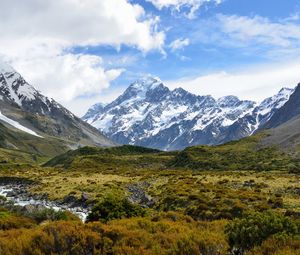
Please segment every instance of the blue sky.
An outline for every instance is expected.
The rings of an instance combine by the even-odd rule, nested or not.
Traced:
[[[1,36],[0,55],[24,75],[26,79],[47,95],[53,97],[79,115],[83,114],[89,106],[97,102],[109,102],[115,98],[134,81],[142,76],[150,74],[161,78],[171,89],[180,86],[196,94],[211,94],[216,97],[231,94],[235,94],[244,99],[260,100],[275,93],[283,86],[294,87],[300,79],[300,0],[92,0],[83,3],[76,0],[63,0],[59,2],[35,0],[29,0],[24,5],[16,0],[11,0],[3,5],[0,11],[0,27],[4,32]],[[12,13],[8,17],[5,13]]]
[[[194,17],[189,20],[184,13],[189,13],[189,8],[179,11],[175,11],[171,8],[164,8],[160,11],[150,3],[142,0],[132,1],[142,6],[148,14],[160,17],[159,29],[166,31],[166,36],[164,52],[156,50],[145,53],[133,47],[121,46],[120,50],[112,46],[102,46],[85,49],[84,53],[98,54],[102,56],[109,67],[126,69],[119,78],[112,82],[111,87],[103,93],[108,93],[119,88],[124,89],[134,80],[146,74],[158,76],[164,81],[176,82],[185,77],[194,78],[224,71],[229,72],[237,72],[260,67],[264,68],[265,65],[286,63],[295,58],[295,54],[299,48],[299,42],[294,38],[287,37],[292,43],[287,45],[269,42],[267,37],[261,40],[257,39],[260,35],[249,36],[244,41],[227,34],[220,27],[222,22],[226,22],[229,17],[236,17],[232,22],[237,22],[240,17],[251,20],[262,19],[269,25],[274,24],[300,24],[300,1],[292,0],[226,0],[219,4],[211,3],[201,7],[197,10]],[[170,48],[171,43],[177,39],[188,40],[189,44],[178,49]],[[296,84],[287,84],[282,79],[282,86],[295,86]],[[129,58],[124,63],[120,63],[122,58]],[[290,54],[278,52],[291,50]],[[225,18],[220,22],[220,15]],[[181,82],[177,82],[179,87]]]

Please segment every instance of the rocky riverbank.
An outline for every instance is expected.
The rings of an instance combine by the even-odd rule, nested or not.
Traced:
[[[1,200],[2,205],[14,203],[12,204],[17,205],[24,207],[24,210],[34,210],[38,211],[46,208],[50,208],[56,210],[67,210],[78,216],[82,221],[85,221],[87,216],[91,209],[91,205],[86,202],[88,198],[86,194],[82,194],[81,199],[77,199],[76,197],[72,196],[66,196],[63,200],[51,201],[48,198],[48,194],[30,194],[29,189],[34,183],[30,181],[22,179],[16,178],[6,177],[2,177],[0,180],[0,196],[7,198]]]

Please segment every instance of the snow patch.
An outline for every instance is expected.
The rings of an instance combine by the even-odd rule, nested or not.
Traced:
[[[20,130],[27,133],[38,137],[43,138],[43,137],[39,135],[35,132],[23,126],[19,123],[5,116],[1,113],[1,110],[0,113],[0,120],[1,120]]]

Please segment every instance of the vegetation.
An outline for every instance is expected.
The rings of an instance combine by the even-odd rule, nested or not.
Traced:
[[[178,154],[171,163],[171,166],[179,167],[202,170],[240,170],[271,171],[271,170],[296,171],[300,170],[300,159],[292,157],[292,156],[276,147],[262,147],[259,143],[264,136],[264,134],[258,134],[258,135],[245,138],[239,141],[234,141],[223,145],[215,146],[201,146],[189,147]]]
[[[6,128],[7,127],[0,122],[0,147],[7,150],[0,149],[0,160],[1,158],[1,154],[6,152],[6,160],[16,163],[22,163],[26,162],[35,163],[40,163],[42,159],[43,161],[50,157],[53,157],[66,151],[68,147],[67,146],[67,142],[61,139],[53,137],[44,137],[42,138],[30,135],[24,132],[16,130],[14,131],[10,129]],[[31,155],[31,157],[25,156],[26,154]],[[19,154],[21,156],[15,156]]]
[[[225,235],[222,233],[225,225],[225,221],[221,221],[209,223],[201,223],[195,222],[188,217],[174,213],[168,213],[159,215],[152,217],[125,219],[113,221],[107,224],[95,223],[84,224],[75,222],[62,222],[60,221],[39,226],[33,229],[24,228],[20,229],[14,229],[0,233],[0,251],[4,254],[10,255],[21,254],[27,255],[38,254],[70,254],[74,255],[93,254],[117,254],[122,255],[129,254],[133,255],[148,254],[158,255],[177,254],[193,254],[197,255],[204,254],[208,255],[221,254],[226,254],[228,247]]]
[[[2,155],[8,159],[0,163],[0,185],[12,183],[27,183],[24,187],[31,194],[44,196],[51,200],[63,201],[71,199],[93,206],[87,222],[83,223],[75,216],[67,212],[56,212],[50,209],[25,211],[20,207],[6,205],[0,211],[0,254],[105,254],[109,255],[142,254],[148,255],[161,254],[173,254],[184,255],[188,254],[215,255],[237,254],[250,255],[267,255],[271,254],[284,255],[299,254],[300,250],[299,228],[300,206],[299,163],[298,159],[275,148],[264,148],[258,144],[263,135],[259,135],[220,146],[200,146],[192,147],[180,152],[163,152],[135,146],[125,146],[110,148],[100,148],[86,147],[67,152],[48,161],[42,167],[37,164],[40,160],[30,160],[33,154],[19,154],[18,163],[13,159],[14,150],[5,150]]]
[[[241,251],[247,250],[254,247],[254,246],[258,246],[271,237],[275,239],[282,240],[292,237],[300,233],[300,226],[294,221],[282,215],[270,211],[263,213],[253,212],[246,215],[239,219],[236,219],[229,223],[226,229],[226,231],[228,234],[229,243],[232,248],[236,248]]]
[[[106,198],[101,202],[97,203],[93,208],[91,212],[87,217],[87,221],[98,221],[107,222],[114,219],[128,218],[141,216],[145,216],[146,213],[144,209],[139,206],[132,203],[127,199],[125,198],[122,199],[111,196],[110,196]]]
[[[103,159],[111,159],[115,156],[139,155],[154,153],[154,154],[159,152],[158,150],[135,146],[124,145],[119,147],[104,148],[88,147],[84,147],[74,151],[69,151],[52,159],[44,164],[44,166],[62,166],[66,168],[71,166],[71,165],[77,158],[86,157],[90,157],[95,160],[97,160],[97,156]]]

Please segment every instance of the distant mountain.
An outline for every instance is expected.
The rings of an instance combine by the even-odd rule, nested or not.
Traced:
[[[64,147],[64,150],[87,145],[106,146],[111,146],[114,144],[99,131],[80,119],[54,100],[44,96],[32,86],[26,82],[22,76],[7,64],[0,62],[0,122],[13,133],[16,137],[18,133],[22,138],[26,132],[37,143],[41,143],[41,140],[47,141],[55,139],[57,142],[56,146]],[[5,140],[1,142],[2,147],[14,148],[18,149],[21,143],[15,142],[19,139],[9,139],[10,136],[6,136]],[[38,149],[40,146],[35,147],[32,142],[32,151],[44,154],[47,154],[47,147],[42,151]],[[50,154],[55,154],[55,152]]]
[[[231,140],[236,140],[251,135],[270,119],[276,111],[286,102],[293,91],[293,89],[284,88],[276,95],[265,100],[260,104],[246,100],[241,100],[235,96],[226,96],[216,100],[211,96],[201,96],[190,93],[181,88],[170,90],[165,86],[159,78],[149,76],[136,81],[127,88],[124,93],[111,103],[104,106],[93,106],[83,118],[83,120],[96,127],[117,143],[126,144],[137,145],[165,150],[173,150],[182,149],[189,146],[202,144],[213,145],[224,143]]]
[[[293,94],[291,95],[289,100],[277,111],[274,114],[270,119],[270,120],[263,125],[262,128],[268,129],[268,135],[262,142],[263,144],[270,145],[275,145],[281,147],[282,149],[294,152],[299,153],[300,143],[300,83],[296,88]]]
[[[300,116],[300,83],[296,88],[294,92],[290,97],[288,101],[276,112],[264,126],[264,128],[274,128],[279,126],[291,120]]]

